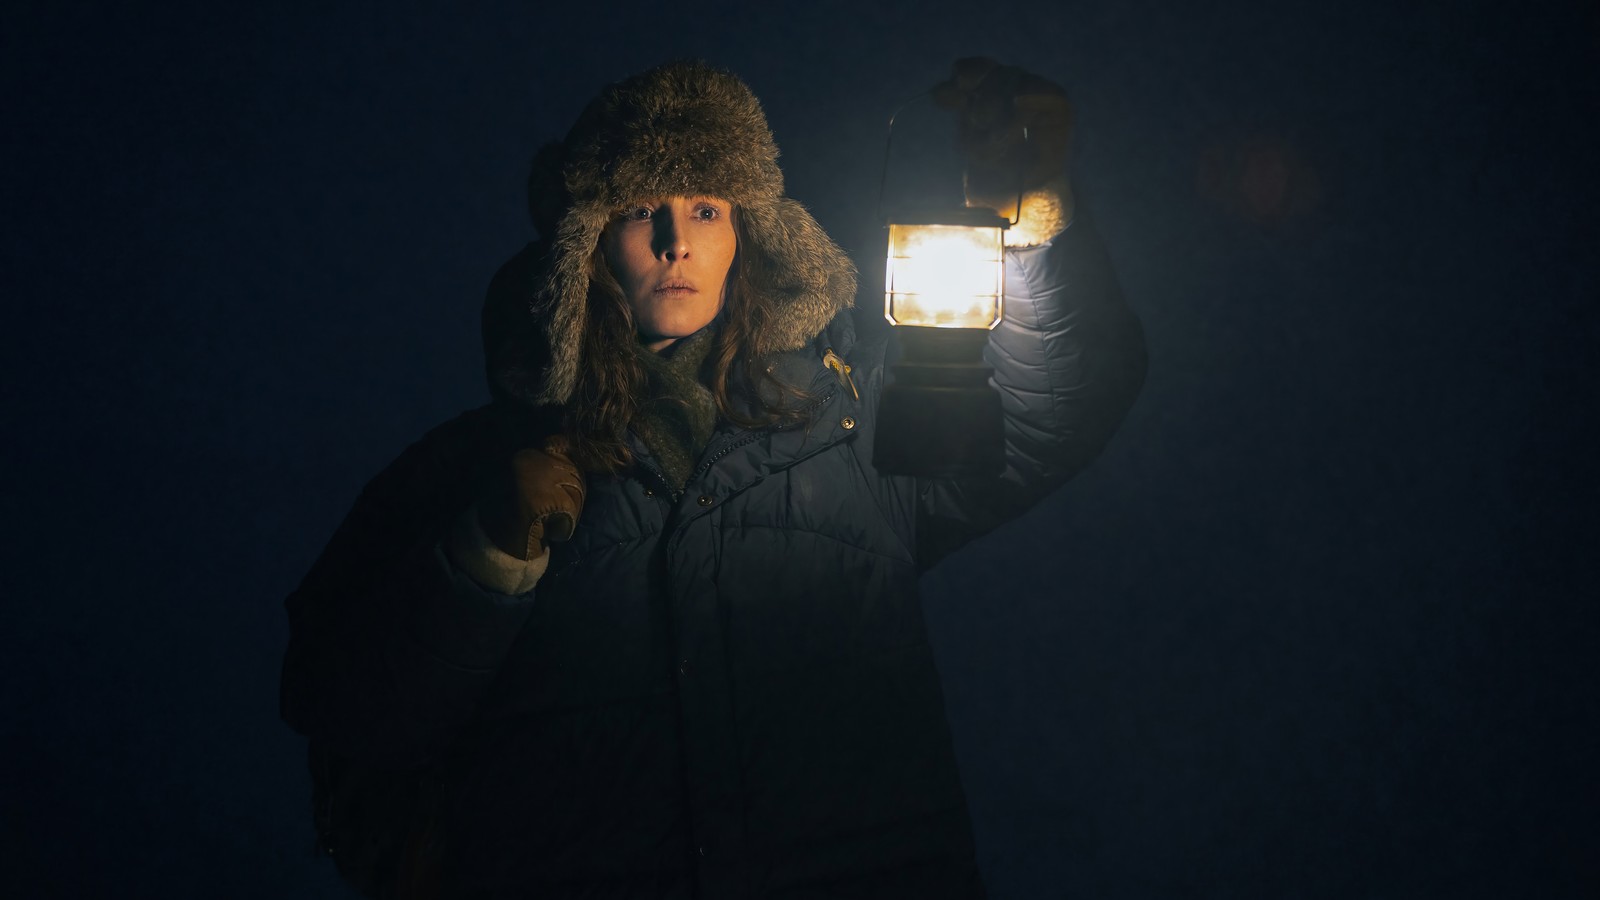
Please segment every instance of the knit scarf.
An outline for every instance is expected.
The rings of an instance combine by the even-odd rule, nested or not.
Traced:
[[[653,352],[642,344],[638,345],[638,355],[647,376],[646,398],[630,425],[656,457],[666,478],[674,490],[682,491],[699,456],[709,441],[717,419],[717,409],[713,395],[699,380],[700,371],[714,343],[715,327],[708,327],[671,345],[662,353]]]

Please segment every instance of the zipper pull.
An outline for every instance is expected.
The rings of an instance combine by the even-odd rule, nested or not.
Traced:
[[[842,385],[849,387],[855,400],[859,401],[859,394],[851,376],[852,368],[830,348],[826,349],[822,362],[826,367],[835,371]]]

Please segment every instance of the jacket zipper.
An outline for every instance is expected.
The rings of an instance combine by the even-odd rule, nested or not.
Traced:
[[[770,430],[770,426],[764,426],[761,428],[748,432],[740,439],[726,445],[703,463],[690,475],[686,484],[695,480],[706,471],[718,460],[734,450],[756,440],[760,435]]]
[[[692,482],[703,474],[719,460],[735,450],[756,440],[763,434],[773,430],[775,426],[767,425],[750,431],[740,438],[724,446],[692,472],[686,481],[686,485]],[[639,468],[648,473],[655,479],[674,504],[680,500],[687,491],[674,489],[660,470],[643,459],[637,461]],[[830,402],[837,392],[831,390],[829,393],[807,405],[802,411],[808,413]]]
[[[763,433],[774,430],[774,426],[769,425],[750,431],[743,437],[725,446],[699,466],[689,477],[685,484],[692,482],[711,467],[715,462],[734,450],[758,439]],[[833,391],[806,406],[803,411],[808,413],[830,402],[837,392]],[[669,545],[682,537],[683,531],[681,526],[674,529],[669,539]],[[673,497],[674,504],[687,492],[674,492]]]
[[[686,483],[692,482],[705,472],[720,459],[734,450],[758,439],[762,434],[774,430],[774,426],[769,425],[747,432],[745,436],[725,446],[699,466],[689,477]],[[803,410],[807,414],[831,401],[837,392],[832,391],[821,398],[807,405]]]
[[[636,462],[642,470],[648,473],[657,481],[663,492],[675,502],[681,496],[682,492],[673,490],[665,475],[654,466],[643,460],[636,458]]]

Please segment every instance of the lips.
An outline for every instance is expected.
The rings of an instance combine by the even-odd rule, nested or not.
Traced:
[[[678,295],[696,293],[697,289],[689,282],[681,279],[673,279],[654,287],[654,294]]]

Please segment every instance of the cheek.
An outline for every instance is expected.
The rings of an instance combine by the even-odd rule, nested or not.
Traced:
[[[708,254],[708,264],[718,275],[725,285],[736,255],[737,247],[737,242],[730,229],[726,235],[712,246],[712,252]]]
[[[647,261],[649,257],[648,244],[641,248],[638,241],[626,233],[621,235],[612,235],[607,237],[602,244],[604,261],[614,278],[623,289],[625,294],[631,297],[648,268],[646,264],[640,262],[641,252]]]

